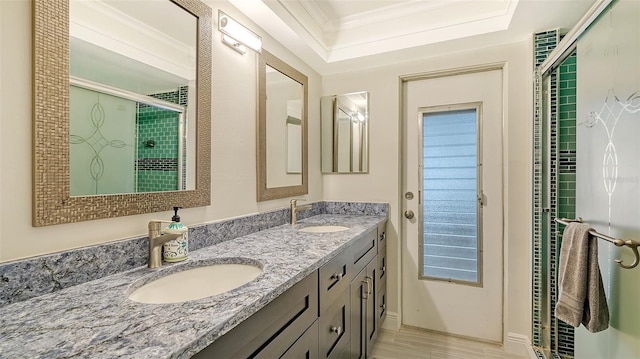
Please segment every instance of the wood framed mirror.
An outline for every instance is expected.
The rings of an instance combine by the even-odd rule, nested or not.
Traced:
[[[308,193],[307,127],[308,77],[263,49],[258,62],[258,109],[257,132],[257,201],[264,201],[301,195]]]
[[[321,164],[323,173],[369,173],[369,96],[368,92],[363,91],[338,95],[321,97],[321,141],[322,151]]]
[[[82,87],[83,91],[98,83],[100,97],[106,98],[105,88],[119,87],[112,84],[104,84],[94,79],[77,82],[76,74],[70,72],[70,67],[88,76],[95,73],[94,63],[71,64],[71,48],[77,49],[77,38],[69,36],[72,30],[84,34],[91,33],[104,35],[104,30],[85,23],[71,22],[71,12],[78,12],[77,8],[71,9],[70,0],[34,0],[33,5],[34,20],[33,165],[33,226],[43,226],[171,210],[172,206],[190,207],[210,205],[211,150],[211,65],[212,9],[199,0],[168,0],[159,7],[170,8],[173,13],[167,16],[187,19],[193,39],[193,51],[185,50],[185,57],[192,57],[192,75],[180,75],[191,82],[191,108],[180,106],[170,111],[179,112],[174,118],[191,123],[190,127],[185,126],[180,132],[192,127],[193,131],[184,137],[190,144],[176,143],[176,163],[182,163],[183,170],[174,187],[162,189],[138,186],[92,193],[72,191],[71,170],[77,157],[70,149],[71,145],[92,143],[82,151],[92,152],[88,168],[94,180],[106,171],[105,158],[95,154],[108,147],[120,149],[130,145],[137,148],[129,152],[140,153],[142,145],[153,148],[159,141],[136,134],[131,135],[133,143],[111,138],[106,134],[82,136],[71,132],[71,87]],[[118,13],[129,21],[128,25],[156,30],[129,32],[130,37],[138,37],[140,42],[152,37],[161,38],[168,46],[179,49],[172,36],[166,36],[161,24],[151,22],[160,17],[151,14],[159,9],[146,7],[147,21],[137,24],[131,22],[130,11],[116,6],[136,6],[141,4],[104,0],[89,3],[84,2],[85,6],[100,6],[100,13],[96,14],[101,20],[116,19]],[[151,95],[143,93],[143,100],[135,101],[134,107],[150,106],[147,101],[160,108],[173,107],[164,99],[159,99],[156,91]],[[95,134],[103,130],[104,110],[100,104],[89,111]],[[113,67],[121,67],[133,74],[143,71],[140,67],[129,67],[134,57],[124,56],[122,48],[118,56],[126,59],[127,65],[120,63]],[[156,160],[131,158],[126,161],[128,167],[137,169]],[[131,175],[118,168],[111,177],[126,177]],[[105,51],[98,42],[92,42],[92,46],[98,51]],[[95,57],[100,60],[105,58],[105,52],[101,52]],[[161,64],[155,63],[146,67],[162,68]],[[180,70],[164,70],[171,76]],[[144,77],[154,79],[162,76],[153,74]],[[116,97],[123,93],[136,92],[125,88]],[[182,146],[193,156],[182,153]],[[84,13],[78,19],[87,19],[88,14]],[[122,32],[122,29],[113,29],[113,33]],[[132,77],[125,72],[121,77]],[[132,86],[144,88],[139,83]],[[126,105],[116,105],[118,110]]]

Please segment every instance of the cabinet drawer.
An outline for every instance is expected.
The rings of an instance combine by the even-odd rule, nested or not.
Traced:
[[[319,281],[320,311],[322,314],[333,302],[339,294],[347,289],[354,274],[353,269],[350,252],[347,250],[338,255],[330,261],[324,264],[319,271]]]
[[[317,319],[312,326],[289,348],[285,354],[280,357],[282,359],[318,359],[318,331],[319,325]]]
[[[377,230],[375,229],[368,233],[363,237],[359,239],[353,244],[351,248],[352,258],[352,263],[354,263],[354,272],[359,273],[361,269],[365,267],[375,256],[377,253]]]
[[[386,247],[380,252],[378,253],[377,264],[377,272],[376,291],[378,291],[380,286],[386,285],[387,277],[386,273],[387,267],[387,262]]]
[[[378,246],[378,252],[379,252],[384,248],[386,247],[386,241],[387,243],[386,236],[386,221],[377,226]]]
[[[239,358],[260,357],[269,358],[280,357],[317,318],[318,312],[318,273],[314,272],[295,285],[252,316],[242,322],[229,332],[222,336],[202,351],[196,354],[193,358]]]
[[[351,322],[350,313],[350,301],[349,290],[344,290],[336,299],[327,310],[323,311],[319,320],[319,356],[321,359],[334,358],[340,358],[349,342],[350,326]]]

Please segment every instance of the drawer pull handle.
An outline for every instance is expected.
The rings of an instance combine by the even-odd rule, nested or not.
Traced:
[[[330,332],[335,333],[339,336],[342,334],[343,330],[341,326],[333,326],[330,328]]]
[[[381,236],[380,234],[380,239],[378,240],[382,241],[386,239],[386,232],[382,232]]]
[[[340,281],[343,277],[343,274],[341,273],[337,273],[333,274],[330,278],[332,279],[336,279],[336,281]]]
[[[370,295],[372,294],[372,284],[373,278],[369,276],[366,276],[367,290],[367,294]]]
[[[381,309],[384,309],[382,310],[386,309],[386,303],[385,305],[384,303],[380,305]]]
[[[386,270],[386,265],[385,267],[384,265],[380,268],[381,272],[385,272]]]

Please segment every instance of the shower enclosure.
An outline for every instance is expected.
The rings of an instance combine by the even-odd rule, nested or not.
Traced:
[[[555,318],[554,310],[558,297],[558,264],[564,226],[555,222],[556,218],[572,218],[581,217],[600,233],[623,239],[640,239],[640,146],[637,141],[640,130],[640,3],[636,1],[610,1],[597,1],[575,27],[562,37],[557,30],[536,34],[536,62],[534,135],[533,300],[533,342],[538,358],[602,358],[619,359],[640,357],[640,326],[637,315],[637,304],[640,300],[640,269],[622,269],[613,260],[622,259],[624,264],[634,262],[632,252],[599,242],[599,262],[610,310],[610,328],[600,333],[589,333],[582,327],[575,329]]]

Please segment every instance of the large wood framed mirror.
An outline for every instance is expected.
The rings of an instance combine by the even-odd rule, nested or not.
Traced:
[[[308,77],[263,49],[258,61],[258,112],[257,135],[257,200],[262,201],[308,194],[307,127]]]
[[[68,0],[34,0],[34,26],[33,225],[42,226],[170,210],[173,206],[190,207],[210,205],[211,80],[212,10],[200,0],[159,0],[152,3],[105,0],[88,1]]]

